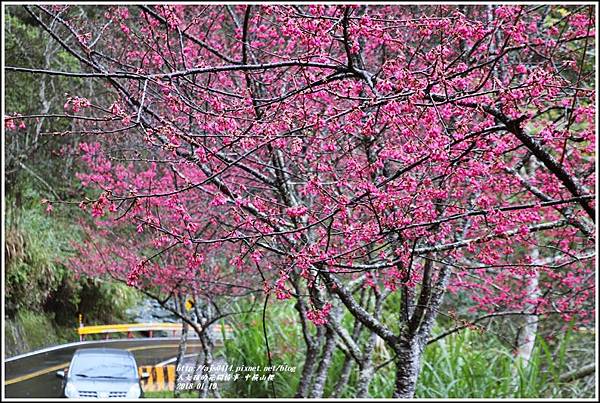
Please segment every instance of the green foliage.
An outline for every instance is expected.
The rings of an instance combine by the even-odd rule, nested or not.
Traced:
[[[76,276],[68,266],[68,258],[73,255],[72,242],[80,242],[84,236],[73,222],[73,215],[62,209],[60,205],[56,205],[51,213],[45,212],[45,207],[41,202],[41,196],[30,186],[26,186],[23,193],[23,203],[17,209],[11,195],[7,199],[6,238],[5,303],[7,315],[21,325],[18,330],[31,348],[50,345],[65,341],[72,341],[78,339],[72,329],[76,327],[78,313],[84,313],[85,323],[111,323],[125,320],[125,311],[139,300],[140,296],[137,291],[120,283],[113,283]],[[46,329],[54,329],[51,333],[47,333],[45,343],[40,344]],[[31,312],[36,312],[37,316],[31,316]]]
[[[512,352],[502,345],[501,341],[492,336],[469,330],[466,330],[439,341],[426,349],[416,393],[416,397],[440,398],[526,398],[555,397],[562,396],[566,389],[572,386],[560,384],[559,376],[567,371],[566,360],[566,352],[571,341],[569,332],[565,333],[552,348],[545,340],[538,338],[529,365],[515,361]],[[571,395],[567,397],[582,397],[583,391],[578,391],[578,395]]]
[[[149,398],[153,399],[158,398],[166,398],[171,399],[175,397],[172,391],[149,391],[144,393],[144,398]],[[190,399],[198,398],[197,392],[191,391],[181,391],[179,398],[183,398]]]
[[[492,334],[465,329],[447,337],[427,347],[424,354],[416,394],[417,398],[497,398],[584,397],[593,395],[593,387],[586,386],[584,381],[567,384],[560,382],[559,377],[570,369],[569,365],[575,348],[572,344],[583,345],[593,342],[593,335],[566,332],[553,341],[538,339],[528,367],[516,361],[511,350],[502,339]],[[296,373],[286,373],[276,378],[275,388],[278,397],[293,397],[301,374],[304,354],[301,330],[295,319],[297,315],[292,304],[272,303],[267,308],[267,330],[274,364],[297,365]],[[262,306],[257,306],[254,312],[236,316],[232,322],[233,334],[225,343],[222,353],[228,364],[239,365],[268,365],[262,325]],[[348,384],[340,396],[334,396],[333,392],[343,367],[344,355],[340,350],[336,350],[329,370],[324,394],[325,398],[348,398],[354,396],[357,388],[358,371],[355,364],[352,368]],[[395,370],[393,362],[377,371],[369,387],[369,397],[392,397],[395,381]],[[229,384],[222,395],[226,397],[272,397],[270,386],[265,382],[240,382]],[[376,367],[385,361],[385,356],[377,348],[373,357]],[[349,321],[344,325],[349,328]]]
[[[51,133],[61,133],[72,128],[73,123],[72,119],[57,116],[49,118],[25,118],[26,128],[16,131],[10,130],[5,133],[5,152],[4,156],[6,193],[19,197],[20,192],[28,186],[27,180],[35,180],[38,187],[46,191],[52,188],[53,194],[72,195],[77,183],[76,178],[71,173],[76,160],[73,155],[67,154],[62,158],[57,158],[55,154],[64,147],[75,147],[79,140],[69,136],[47,135]],[[10,66],[41,69],[68,71],[77,71],[81,69],[80,62],[59,44],[51,38],[49,34],[32,19],[22,6],[13,5],[5,8],[5,26],[4,35],[6,64]],[[94,92],[99,93],[97,82],[80,78],[42,75],[6,70],[4,90],[5,108],[7,116],[16,113],[23,115],[64,114],[63,106],[66,100],[66,94],[84,96]]]
[[[7,56],[17,56],[9,59],[15,63],[27,63],[31,61],[31,58],[40,42],[39,38],[40,34],[39,29],[25,24],[18,18],[10,14],[6,14],[5,21],[6,28],[5,33],[5,47]],[[36,98],[37,87],[31,85],[31,78],[27,73],[15,72],[7,75],[9,85],[6,86],[5,99],[7,112],[18,111],[20,112],[31,109],[31,100]],[[31,49],[31,53],[26,54],[24,49]],[[26,42],[29,46],[23,47]]]
[[[7,356],[11,356],[37,349],[50,345],[72,342],[78,338],[74,328],[63,328],[55,325],[51,314],[21,310],[14,318],[6,320],[5,325],[5,346]]]
[[[39,198],[34,196],[25,208],[17,212],[10,208],[8,214],[5,249],[6,253],[6,307],[9,314],[22,309],[37,311],[41,309],[48,298],[60,285],[67,277],[68,272],[62,260],[68,254],[69,242],[77,238],[78,234],[73,228],[59,221],[45,213]],[[7,204],[11,204],[12,200],[8,197]]]
[[[141,300],[141,296],[138,291],[121,283],[103,281],[98,279],[85,278],[80,280],[81,290],[79,294],[80,302],[78,306],[80,312],[84,313],[84,321],[87,325],[120,322],[125,319],[124,312],[129,308]]]
[[[268,304],[266,316],[267,333],[272,360],[272,365],[281,365],[296,366],[296,372],[275,372],[274,386],[277,397],[293,397],[295,393],[302,369],[300,357],[304,354],[300,345],[302,338],[301,330],[295,322],[296,313],[291,303],[278,301]],[[223,352],[227,363],[234,366],[241,365],[258,366],[265,367],[270,365],[268,359],[263,330],[262,313],[262,303],[251,312],[238,315],[228,322],[233,327],[233,333],[229,339],[225,339]],[[251,382],[241,380],[229,383],[222,393],[222,397],[273,397],[271,384],[265,381]],[[238,304],[238,311],[246,310],[249,305]]]
[[[68,328],[75,326],[78,312],[83,312],[87,321],[104,323],[122,320],[126,308],[135,302],[136,293],[122,285],[96,282],[85,278],[76,278],[65,262],[73,254],[71,242],[80,242],[83,237],[74,221],[77,209],[67,208],[55,203],[52,214],[47,213],[41,199],[78,199],[77,180],[73,174],[77,160],[75,156],[68,153],[62,158],[56,158],[56,152],[64,146],[76,147],[78,140],[61,136],[49,136],[42,133],[68,130],[72,124],[70,118],[43,118],[39,121],[32,119],[26,119],[26,129],[6,132],[5,175],[7,202],[5,229],[6,239],[5,301],[7,314],[11,319],[27,311],[45,313],[55,324]],[[79,61],[52,38],[21,6],[13,5],[5,8],[5,25],[4,36],[7,65],[31,68],[70,71],[78,71],[81,67]],[[21,72],[6,72],[5,95],[6,113],[17,112],[23,114],[55,113],[62,114],[66,94],[85,96],[91,93],[97,93],[102,84],[96,81],[70,77],[39,75]],[[101,11],[88,10],[92,13]]]
[[[80,68],[79,61],[72,55],[52,42],[48,34],[37,25],[33,24],[28,20],[27,16],[20,7],[7,7],[5,17],[5,50],[7,57],[7,64],[13,66],[33,68],[33,67],[72,71]],[[7,76],[6,95],[6,111],[11,112],[15,111],[23,113],[39,110],[43,101],[39,98],[40,80],[32,80],[31,73],[19,72],[8,72]],[[38,78],[52,83],[53,93],[64,97],[65,92],[73,92],[85,84],[82,78],[48,77],[39,76]],[[53,108],[60,108],[63,103],[59,103]]]

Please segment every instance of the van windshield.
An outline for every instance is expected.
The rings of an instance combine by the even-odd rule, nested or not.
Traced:
[[[76,358],[70,370],[71,374],[81,377],[94,378],[104,378],[121,379],[136,378],[137,374],[137,369],[134,361],[129,357],[125,355],[86,354],[76,356]]]

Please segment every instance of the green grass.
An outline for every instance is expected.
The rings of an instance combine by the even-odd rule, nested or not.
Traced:
[[[40,194],[33,189],[26,187],[23,193],[23,204],[19,210],[14,205],[14,200],[8,197],[5,227],[6,237],[5,303],[7,316],[11,319],[15,319],[21,314],[26,315],[30,312],[44,313],[60,333],[69,332],[58,328],[71,328],[77,326],[77,313],[82,311],[86,323],[108,323],[125,319],[124,312],[140,300],[141,294],[134,289],[123,284],[82,276],[77,278],[68,260],[74,254],[73,242],[82,242],[83,236],[79,227],[73,221],[73,215],[58,205],[51,214],[46,213]],[[32,327],[30,337],[35,338],[36,327]]]
[[[564,385],[560,383],[559,376],[567,371],[567,350],[571,341],[571,333],[567,332],[553,346],[539,337],[528,366],[515,361],[510,350],[492,336],[468,330],[464,330],[430,346],[426,349],[416,394],[417,397],[448,398],[533,398],[561,396],[567,388],[579,398],[585,391],[572,391],[572,385]]]
[[[6,294],[7,308],[10,313],[21,309],[38,310],[45,301],[49,294],[56,290],[67,273],[67,269],[61,262],[70,248],[69,242],[75,238],[74,231],[70,226],[57,221],[43,212],[41,205],[35,205],[22,210],[6,223],[6,244],[7,256],[6,279]]]
[[[172,391],[147,391],[149,392],[144,392],[144,398],[174,398],[174,395]],[[198,394],[197,392],[187,391],[182,391],[179,397],[180,398],[193,398],[197,399],[198,398]]]
[[[577,362],[587,358],[572,356],[573,337],[584,337],[567,331],[551,343],[538,338],[529,366],[525,367],[515,361],[511,349],[496,336],[466,329],[428,346],[425,351],[415,397],[425,398],[497,398],[586,397],[593,393],[593,389],[585,386],[584,382],[567,384],[559,383],[559,376],[569,370],[569,360]],[[291,304],[277,302],[269,305],[267,313],[267,327],[274,364],[297,364],[296,374],[286,373],[276,377],[275,385],[277,397],[293,397],[302,369],[304,350],[300,328],[296,321],[296,313]],[[261,320],[262,310],[258,308],[256,312],[236,317],[232,325],[234,330],[233,337],[226,342],[222,352],[229,364],[268,365]],[[340,396],[331,396],[343,365],[344,355],[336,349],[325,387],[325,397],[352,397],[355,392],[358,373],[356,366],[352,370],[348,385]],[[391,397],[394,389],[394,364],[390,363],[377,372],[369,388],[369,396],[374,397]],[[259,383],[240,382],[232,384],[222,393],[224,397],[266,397],[273,395],[267,382]],[[593,336],[587,335],[587,339],[576,340],[578,345],[593,343]],[[376,353],[374,357],[375,366],[384,362],[385,358]]]
[[[296,312],[292,304],[278,301],[268,304],[266,315],[267,332],[272,361],[271,365],[287,365],[296,367],[296,372],[276,372],[273,385],[277,397],[293,397],[295,393],[302,367],[302,336],[300,328],[295,323]],[[230,338],[225,340],[222,352],[227,362],[235,367],[239,365],[258,366],[265,367],[269,365],[262,321],[262,305],[258,306],[254,312],[238,315],[227,323],[232,324],[233,332]],[[230,382],[221,392],[223,397],[273,397],[271,382],[261,381],[249,382],[240,379],[236,382]],[[241,305],[238,310],[243,310],[245,306]]]
[[[511,349],[496,336],[466,329],[445,338],[427,347],[424,355],[416,393],[417,398],[516,398],[593,397],[593,387],[583,381],[566,384],[559,382],[559,376],[571,369],[572,364],[590,358],[583,356],[574,356],[574,342],[579,346],[593,343],[593,335],[566,332],[551,342],[538,338],[530,364],[526,367],[515,361]],[[273,364],[296,365],[296,373],[281,373],[276,376],[274,385],[277,397],[284,398],[294,396],[302,368],[304,351],[300,326],[296,321],[296,312],[291,303],[274,302],[267,307],[267,328]],[[214,354],[223,356],[229,365],[268,365],[262,323],[262,308],[258,305],[254,312],[238,315],[226,322],[233,327],[233,334]],[[251,382],[239,381],[222,385],[220,391],[223,398],[245,398],[272,397],[271,385],[266,382]],[[355,395],[358,372],[354,365],[347,387],[340,396],[331,396],[343,365],[344,355],[336,349],[325,387],[325,397],[351,398]],[[378,371],[370,385],[369,396],[376,398],[388,398],[392,396],[395,381],[394,364],[390,363]],[[149,392],[148,397],[173,397],[172,392]],[[374,358],[375,365],[381,364],[385,359],[377,349]],[[184,392],[183,397],[196,397],[196,392]]]

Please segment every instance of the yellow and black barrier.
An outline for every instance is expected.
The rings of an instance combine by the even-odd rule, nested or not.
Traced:
[[[166,365],[164,366],[141,366],[137,368],[141,378],[142,373],[146,372],[149,376],[141,381],[143,392],[156,391],[173,391],[175,387],[175,378],[176,376],[175,365]]]

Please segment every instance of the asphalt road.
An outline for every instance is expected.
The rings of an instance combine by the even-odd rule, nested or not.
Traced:
[[[67,368],[74,353],[78,348],[107,347],[127,349],[133,353],[139,366],[144,365],[154,365],[167,360],[176,356],[179,338],[147,338],[80,342],[72,343],[14,357],[5,360],[5,398],[55,398],[60,396],[61,379],[56,376],[56,371]],[[186,354],[194,353],[199,351],[199,342],[193,339],[188,341],[188,346]]]

